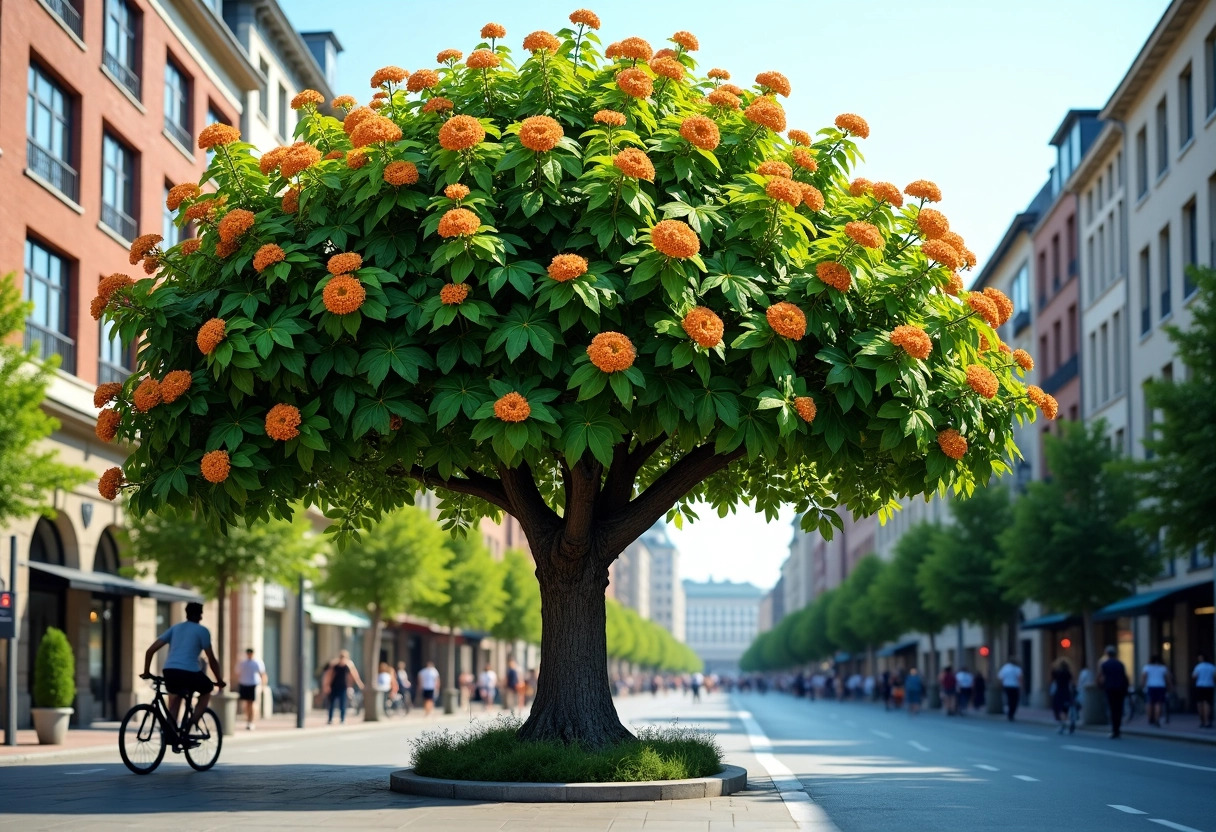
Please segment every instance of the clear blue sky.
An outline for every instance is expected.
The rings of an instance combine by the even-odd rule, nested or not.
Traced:
[[[1054,158],[1049,139],[1069,108],[1102,107],[1168,4],[1166,0],[949,0],[842,2],[784,0],[627,2],[580,0],[603,18],[603,43],[639,34],[659,48],[670,33],[685,28],[700,38],[700,66],[730,69],[733,81],[747,87],[758,71],[776,69],[789,76],[794,91],[786,106],[789,126],[815,131],[841,112],[856,112],[869,120],[871,137],[860,144],[867,160],[859,174],[900,184],[922,177],[936,181],[944,193],[943,209],[984,265],[1014,214],[1023,209],[1045,181]],[[438,50],[450,47],[469,53],[484,22],[501,22],[514,49],[531,30],[559,30],[578,2],[457,0],[434,2],[368,0],[280,0],[295,26],[300,30],[333,29],[346,50],[339,58],[338,92],[370,97],[369,76],[380,66],[393,63],[411,70],[432,66]],[[790,535],[789,517],[768,528],[761,517],[752,514],[710,519],[672,535],[685,553],[682,564],[686,577],[746,580],[768,587],[776,581]]]

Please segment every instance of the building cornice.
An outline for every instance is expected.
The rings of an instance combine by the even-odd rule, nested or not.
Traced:
[[[1203,0],[1174,0],[1166,10],[1100,114],[1102,120],[1114,119],[1125,120],[1159,69],[1169,56],[1179,39],[1186,33],[1191,17],[1204,6]]]
[[[176,9],[190,26],[199,41],[242,92],[258,89],[263,79],[262,75],[250,60],[245,50],[210,4],[202,0],[164,0]],[[159,0],[149,0],[150,4],[187,49],[194,51],[191,39],[178,30],[171,18],[160,5]],[[192,55],[203,70],[222,89],[226,86],[213,73],[208,60],[196,53]]]
[[[277,0],[247,0],[255,12],[257,21],[267,34],[273,38],[276,54],[293,71],[298,74],[301,87],[315,89],[323,95],[327,102],[334,97],[334,93],[322,69],[298,31],[293,27]]]

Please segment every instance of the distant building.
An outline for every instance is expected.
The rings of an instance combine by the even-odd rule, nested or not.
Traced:
[[[615,600],[638,613],[644,619],[651,619],[651,574],[652,562],[651,551],[644,538],[640,538],[629,545],[609,567],[609,583]]]
[[[669,631],[678,642],[685,642],[686,602],[683,584],[680,577],[679,551],[669,540],[664,522],[660,519],[642,538],[650,552],[650,619]]]
[[[739,660],[756,635],[761,602],[766,592],[752,584],[710,580],[706,582],[683,581],[686,600],[686,642],[704,662],[707,672],[726,673],[737,673]]]

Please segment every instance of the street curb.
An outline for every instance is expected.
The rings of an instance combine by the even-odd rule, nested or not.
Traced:
[[[747,771],[739,766],[725,765],[720,773],[708,777],[682,780],[621,783],[537,783],[454,780],[422,777],[409,768],[390,774],[390,789],[395,792],[435,798],[521,803],[590,803],[692,799],[725,796],[747,788]]]

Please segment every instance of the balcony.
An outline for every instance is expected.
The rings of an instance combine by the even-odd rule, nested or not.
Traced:
[[[1026,328],[1030,326],[1031,322],[1029,310],[1023,309],[1014,316],[1012,324],[1012,330],[1015,336],[1019,334]]]
[[[83,28],[81,16],[75,5],[68,0],[41,0],[78,38],[83,39]]]
[[[122,383],[132,374],[131,370],[118,364],[100,359],[98,369],[98,380],[99,384],[109,383],[113,382]]]
[[[71,166],[32,140],[27,138],[27,165],[30,170],[73,202],[78,202],[78,174]]]
[[[165,132],[170,136],[184,149],[190,149],[192,145],[190,132],[186,128],[167,118],[165,119],[164,126]]]
[[[1042,389],[1049,394],[1053,395],[1068,382],[1077,376],[1079,364],[1079,355],[1075,354],[1058,367],[1041,385]]]
[[[107,50],[103,55],[103,65],[110,74],[138,100],[140,99],[140,79],[133,69],[127,66]]]
[[[24,350],[33,350],[35,343],[38,347],[37,354],[43,361],[57,355],[61,357],[60,368],[75,375],[76,367],[76,357],[74,340],[61,333],[45,327],[32,321],[27,320],[25,324],[24,339]]]
[[[103,202],[101,210],[101,216],[102,222],[126,241],[133,241],[138,235],[138,227],[136,221],[120,209]]]

